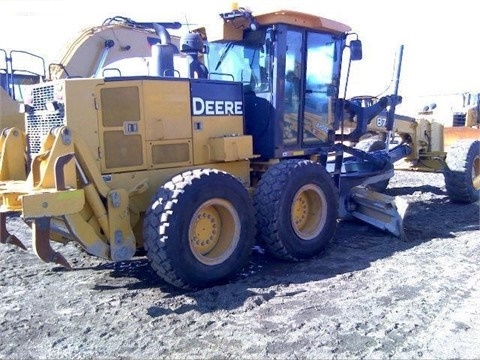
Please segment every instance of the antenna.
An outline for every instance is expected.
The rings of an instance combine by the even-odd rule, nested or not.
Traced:
[[[188,32],[190,33],[190,24],[187,17],[187,15],[185,12],[185,20]]]

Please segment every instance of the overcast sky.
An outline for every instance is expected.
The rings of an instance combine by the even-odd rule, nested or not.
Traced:
[[[239,5],[252,9],[254,14],[281,8],[308,12],[346,23],[358,34],[364,45],[364,60],[352,67],[349,95],[381,95],[391,83],[396,55],[402,44],[404,48],[402,68],[399,90],[405,102],[441,100],[443,94],[456,94],[468,91],[480,91],[480,48],[477,37],[479,20],[474,0],[441,1],[423,0],[404,2],[384,0],[255,0],[250,3],[239,1]],[[232,0],[210,0],[206,1],[176,0],[172,2],[139,0],[133,2],[114,0],[0,0],[0,48],[31,51],[46,58],[47,62],[53,62],[57,59],[64,45],[74,37],[81,29],[100,24],[107,18],[119,15],[138,21],[176,21],[202,24],[231,8]]]

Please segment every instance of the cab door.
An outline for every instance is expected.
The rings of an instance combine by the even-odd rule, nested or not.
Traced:
[[[317,147],[329,142],[333,137],[334,132],[333,115],[333,104],[338,95],[338,86],[340,63],[337,55],[336,42],[331,34],[303,31],[291,28],[286,32],[286,42],[284,84],[283,142],[284,148],[302,148]]]
[[[306,60],[304,98],[304,104],[302,118],[302,147],[320,144],[329,141],[329,137],[333,136],[333,104],[338,92],[338,77],[339,62],[336,55],[336,43],[332,40],[332,35],[319,33],[308,32],[306,35]]]

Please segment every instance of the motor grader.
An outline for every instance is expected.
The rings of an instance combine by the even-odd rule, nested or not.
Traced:
[[[393,174],[387,153],[368,153],[346,144],[359,140],[371,120],[382,111],[401,103],[401,97],[396,94],[386,96],[366,108],[341,97],[341,71],[362,58],[362,43],[347,25],[315,15],[286,10],[282,10],[256,15],[243,7],[219,14],[218,23],[192,30],[182,38],[178,49],[187,62],[187,74],[181,74],[174,66],[175,49],[165,36],[152,52],[153,73],[147,76],[86,77],[57,79],[31,87],[30,102],[24,104],[27,145],[22,144],[17,128],[3,130],[1,164],[0,242],[26,246],[6,228],[8,212],[17,212],[32,229],[32,248],[40,259],[70,268],[69,262],[58,250],[59,244],[74,242],[92,255],[113,261],[129,260],[143,250],[158,275],[170,284],[183,289],[195,289],[227,281],[247,264],[255,241],[277,258],[294,261],[308,259],[322,252],[334,237],[338,219],[355,217],[396,236],[402,236],[402,220],[393,198],[367,189],[366,185],[390,178]],[[24,165],[14,159],[27,158],[27,178],[15,178]],[[347,119],[350,132],[342,131]]]

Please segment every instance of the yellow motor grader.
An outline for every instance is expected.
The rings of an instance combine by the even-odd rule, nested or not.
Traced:
[[[172,43],[164,26],[156,25],[161,41],[151,46],[155,73],[144,76],[126,76],[66,77],[31,86],[30,101],[24,104],[27,143],[22,143],[19,128],[6,128],[1,139],[0,174],[0,242],[24,246],[21,241],[6,230],[8,212],[17,212],[33,229],[32,247],[40,259],[70,268],[69,262],[50,244],[75,242],[91,255],[114,261],[127,261],[143,250],[157,274],[167,282],[179,288],[196,289],[226,281],[246,265],[256,239],[272,254],[282,259],[297,261],[310,258],[322,252],[333,238],[339,218],[355,217],[395,236],[402,236],[402,219],[392,197],[369,190],[367,185],[388,179],[394,175],[388,154],[363,151],[347,144],[358,142],[370,121],[387,108],[392,110],[402,99],[397,94],[387,95],[367,107],[341,97],[341,69],[362,58],[362,43],[347,25],[315,15],[286,10],[282,10],[256,15],[243,7],[219,14],[218,23],[189,32],[181,38],[178,48]],[[183,75],[175,66],[176,49],[188,63]],[[26,158],[26,166],[14,159]]]

